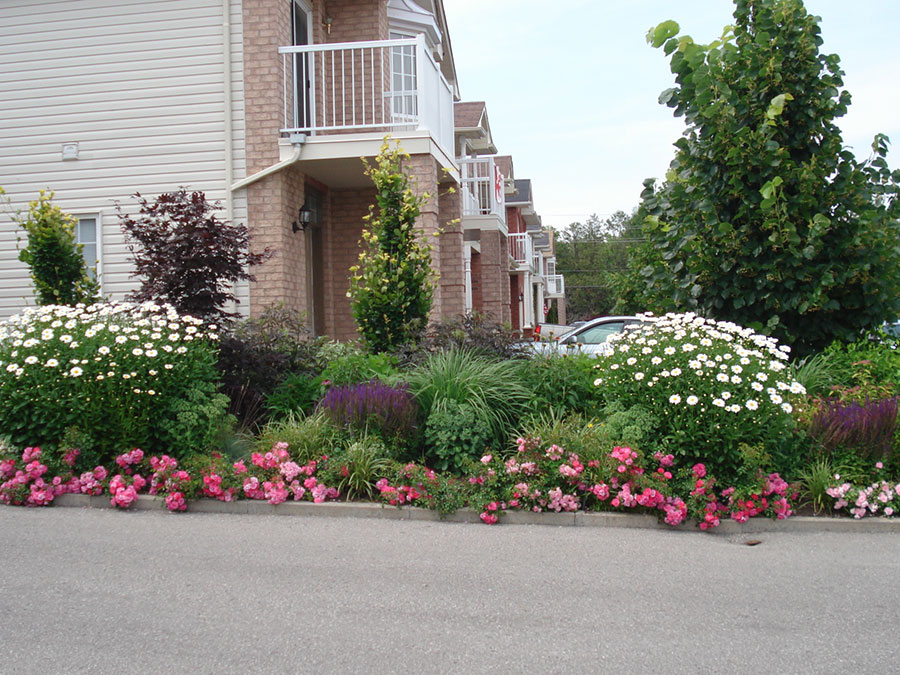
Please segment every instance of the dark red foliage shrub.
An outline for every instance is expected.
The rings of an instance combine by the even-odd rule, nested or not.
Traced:
[[[173,192],[163,193],[151,202],[139,193],[134,194],[139,206],[138,216],[126,214],[119,203],[116,207],[141,286],[128,297],[137,301],[152,301],[171,304],[181,313],[219,321],[234,316],[223,309],[226,302],[238,301],[233,291],[233,283],[243,280],[254,280],[248,269],[261,263],[273,254],[268,248],[261,253],[252,253],[249,248],[250,235],[246,225],[223,221],[214,213],[222,207],[219,202],[208,203],[203,192],[189,192],[183,187]]]

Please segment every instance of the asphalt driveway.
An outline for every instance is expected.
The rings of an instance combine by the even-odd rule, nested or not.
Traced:
[[[73,508],[25,509],[0,506],[0,673],[265,673],[308,672],[367,673],[527,672],[794,673],[897,672],[900,659],[900,537],[890,534],[759,534],[753,547],[742,537],[651,530],[466,524],[339,518],[121,512]]]

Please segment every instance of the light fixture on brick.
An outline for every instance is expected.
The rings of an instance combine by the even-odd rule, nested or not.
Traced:
[[[296,233],[301,231],[305,231],[311,220],[312,213],[306,202],[302,205],[298,212],[297,220],[292,222],[292,231]]]

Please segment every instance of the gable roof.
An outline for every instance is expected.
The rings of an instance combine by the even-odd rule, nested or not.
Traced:
[[[497,150],[493,141],[485,104],[482,100],[472,102],[455,102],[454,107],[454,128],[457,139],[463,138],[467,140],[471,150],[480,155],[485,154],[495,154]]]

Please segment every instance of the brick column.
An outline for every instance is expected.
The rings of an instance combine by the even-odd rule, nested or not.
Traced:
[[[496,321],[501,323],[510,322],[509,297],[508,266],[507,253],[508,247],[506,237],[496,230],[490,231],[483,230],[481,234],[481,266],[482,288],[482,310]]]

